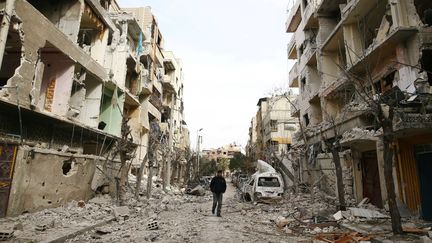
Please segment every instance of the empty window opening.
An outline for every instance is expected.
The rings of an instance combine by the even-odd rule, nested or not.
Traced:
[[[11,26],[7,38],[4,55],[3,62],[0,71],[0,91],[3,86],[6,86],[8,81],[14,74],[16,69],[20,66],[21,62],[21,51],[22,45],[20,37],[17,31]]]
[[[308,0],[303,0],[303,5],[305,10],[308,5]]]
[[[421,63],[422,69],[427,72],[428,82],[431,87],[432,85],[432,50],[423,50],[422,52]]]
[[[278,151],[279,149],[279,142],[277,141],[272,141],[274,140],[270,141],[270,145],[272,150],[274,151]]]
[[[111,0],[100,0],[100,3],[102,7],[106,10],[109,10],[111,4]]]
[[[306,82],[306,77],[302,77],[301,80],[301,91],[304,91],[305,90]]]
[[[362,19],[359,23],[359,27],[363,41],[365,49],[367,49],[374,41],[379,31],[383,21],[391,21],[391,16],[392,15],[388,16],[389,12],[387,10],[387,1],[379,0],[376,4]]]
[[[133,58],[128,58],[127,61],[127,70],[125,84],[126,89],[128,89],[130,93],[134,95],[138,95],[139,89],[139,85],[138,74],[135,70],[136,64]]]
[[[105,30],[105,26],[103,22],[99,18],[87,4],[84,11],[82,15],[81,20],[78,36],[78,42],[79,46],[83,48],[87,53],[91,53],[91,49],[95,44],[96,40],[102,40]]]
[[[310,122],[309,117],[308,113],[307,115],[306,113],[303,117],[305,125],[308,126]]]
[[[270,124],[271,130],[272,132],[276,132],[278,131],[277,124],[277,120],[270,120]]]
[[[425,25],[432,26],[432,2],[430,1],[419,0],[415,0],[414,2],[416,9],[417,13],[419,16],[421,20]]]

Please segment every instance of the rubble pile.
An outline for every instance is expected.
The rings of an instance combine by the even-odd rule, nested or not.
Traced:
[[[380,134],[381,136],[381,132],[379,129],[378,131],[362,129],[358,127],[356,127],[351,130],[346,132],[342,135],[342,139],[341,139],[340,143],[345,143],[351,141],[363,139],[364,140],[375,140]]]
[[[105,195],[94,198],[88,202],[80,201],[79,202],[73,201],[62,207],[47,209],[33,213],[25,213],[16,217],[0,219],[0,231],[4,231],[5,229],[14,230],[10,235],[12,235],[17,239],[31,239],[39,241],[58,238],[71,232],[77,231],[89,226],[112,220],[113,207],[109,196]]]

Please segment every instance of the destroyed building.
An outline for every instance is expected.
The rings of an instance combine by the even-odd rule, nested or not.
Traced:
[[[295,95],[287,94],[285,95],[276,95],[272,97],[266,97],[259,99],[257,104],[258,108],[256,115],[252,118],[251,125],[249,129],[249,138],[246,150],[249,156],[253,156],[253,158],[267,160],[271,154],[280,155],[290,149],[292,142],[292,135],[298,128],[298,122],[297,118],[291,116],[291,101]]]
[[[392,145],[395,150],[393,175],[397,198],[414,213],[419,213],[425,219],[432,220],[432,201],[429,175],[432,171],[430,164],[432,153],[432,116],[431,112],[432,76],[431,60],[432,56],[432,31],[430,17],[432,2],[424,0],[379,0],[375,1],[359,0],[297,0],[289,11],[285,32],[292,33],[292,38],[288,45],[288,59],[296,61],[289,73],[289,83],[290,87],[299,89],[300,95],[294,102],[295,109],[291,109],[292,115],[300,118],[303,132],[296,132],[296,147],[305,152],[299,153],[297,159],[302,162],[302,180],[311,184],[318,181],[321,188],[335,192],[335,170],[325,142],[339,142],[342,147],[340,155],[343,164],[345,193],[359,202],[366,197],[370,199],[371,203],[379,207],[386,207],[387,195],[383,168],[384,164],[383,146],[380,127],[363,98],[373,94],[373,101],[387,98],[394,100],[394,111],[393,127],[396,143]]]
[[[92,197],[96,191],[112,191],[113,172],[119,165],[117,158],[108,160],[108,155],[121,135],[122,122],[126,117],[136,151],[132,160],[132,167],[140,164],[148,151],[148,137],[151,121],[161,124],[172,119],[169,136],[184,150],[188,147],[189,136],[183,114],[183,78],[180,65],[179,81],[166,74],[176,68],[168,65],[173,55],[169,54],[164,58],[163,41],[156,19],[149,8],[121,9],[115,1],[101,1],[91,0],[59,1],[9,0],[0,2],[2,21],[0,32],[0,55],[1,59],[0,82],[0,217],[15,215],[61,205],[72,200],[86,200]],[[164,106],[163,95],[175,97],[176,102]],[[168,118],[161,115],[169,108],[179,112],[168,114]],[[173,90],[168,85],[177,84]]]

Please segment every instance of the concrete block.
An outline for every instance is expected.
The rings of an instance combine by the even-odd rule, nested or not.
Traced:
[[[147,224],[147,228],[150,230],[155,230],[159,229],[158,222],[156,221],[152,221],[154,222],[151,222]]]
[[[130,211],[128,207],[127,206],[124,206],[120,207],[115,207],[114,210],[114,214],[117,219],[120,218],[125,218],[129,217],[130,213]]]

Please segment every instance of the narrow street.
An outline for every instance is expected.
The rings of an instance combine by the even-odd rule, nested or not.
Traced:
[[[157,218],[159,229],[155,230],[147,230],[148,218],[140,217],[140,213],[124,221],[114,221],[107,225],[88,232],[68,241],[69,242],[235,242],[290,242],[289,237],[282,231],[278,231],[273,222],[264,218],[265,214],[258,215],[251,212],[251,210],[259,210],[261,206],[265,207],[269,205],[254,205],[251,203],[241,202],[236,189],[229,181],[227,191],[224,195],[222,211],[222,217],[217,217],[211,213],[212,199],[209,191],[207,191],[205,196],[187,196],[186,202],[181,204],[176,204],[175,201],[168,203],[166,208],[158,216],[150,214],[150,218]]]

